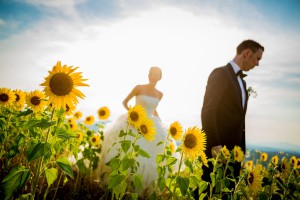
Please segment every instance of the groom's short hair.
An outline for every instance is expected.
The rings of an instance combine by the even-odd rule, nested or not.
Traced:
[[[236,51],[237,54],[241,54],[243,50],[247,49],[251,49],[251,50],[254,54],[258,49],[262,49],[262,51],[264,51],[264,47],[260,44],[257,42],[253,40],[252,40],[248,39],[250,40],[245,40],[238,45]]]

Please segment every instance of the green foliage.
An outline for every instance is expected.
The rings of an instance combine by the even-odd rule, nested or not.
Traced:
[[[25,168],[24,166],[20,166],[13,168],[6,177],[2,180],[1,185],[1,193],[3,194],[2,198],[5,200],[10,198],[15,190],[23,188],[27,181],[28,181],[30,174],[30,170]]]

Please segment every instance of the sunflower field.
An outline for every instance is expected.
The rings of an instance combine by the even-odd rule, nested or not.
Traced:
[[[169,125],[167,141],[161,141],[156,145],[162,145],[164,150],[156,156],[156,163],[158,178],[152,183],[151,187],[144,187],[143,178],[137,171],[139,164],[136,158],[141,157],[149,158],[150,154],[137,145],[136,141],[144,139],[151,142],[156,135],[151,119],[146,116],[144,108],[139,105],[130,108],[128,112],[127,128],[119,131],[119,140],[110,148],[117,148],[118,152],[105,166],[107,170],[99,171],[102,155],[102,143],[105,139],[103,133],[110,115],[110,109],[103,105],[97,112],[99,119],[95,119],[92,114],[82,119],[83,113],[76,109],[79,99],[86,97],[78,88],[87,86],[81,72],[77,72],[78,67],[63,65],[58,61],[41,85],[45,89],[26,92],[18,89],[0,88],[0,199],[107,199],[252,199],[268,200],[287,199],[300,199],[300,158],[295,155],[278,154],[271,157],[265,152],[256,151],[256,158],[252,160],[247,159],[241,148],[237,146],[233,149],[227,149],[225,145],[215,158],[208,159],[204,152],[206,148],[206,134],[198,126],[188,127],[185,131],[178,120]],[[213,165],[213,171],[210,175],[210,181],[202,180],[203,170],[209,164]],[[233,175],[233,164],[241,165],[241,169],[238,176]],[[174,139],[179,144],[177,149],[170,139]],[[173,157],[174,153],[180,153],[180,159]],[[130,127],[134,127],[138,131],[134,133]],[[128,140],[129,134],[135,140]],[[174,165],[179,165],[175,171]]]

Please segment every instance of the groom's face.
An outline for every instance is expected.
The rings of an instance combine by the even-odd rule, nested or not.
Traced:
[[[259,62],[261,59],[263,54],[263,50],[261,49],[259,49],[255,52],[251,51],[253,50],[248,49],[246,53],[245,62],[246,63],[243,70],[246,71],[248,71],[254,68],[255,66],[259,66]]]

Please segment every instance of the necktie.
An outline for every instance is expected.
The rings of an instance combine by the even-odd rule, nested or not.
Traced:
[[[236,73],[236,75],[241,77],[242,79],[247,76],[247,74],[243,74],[243,72],[244,71],[240,70]]]

